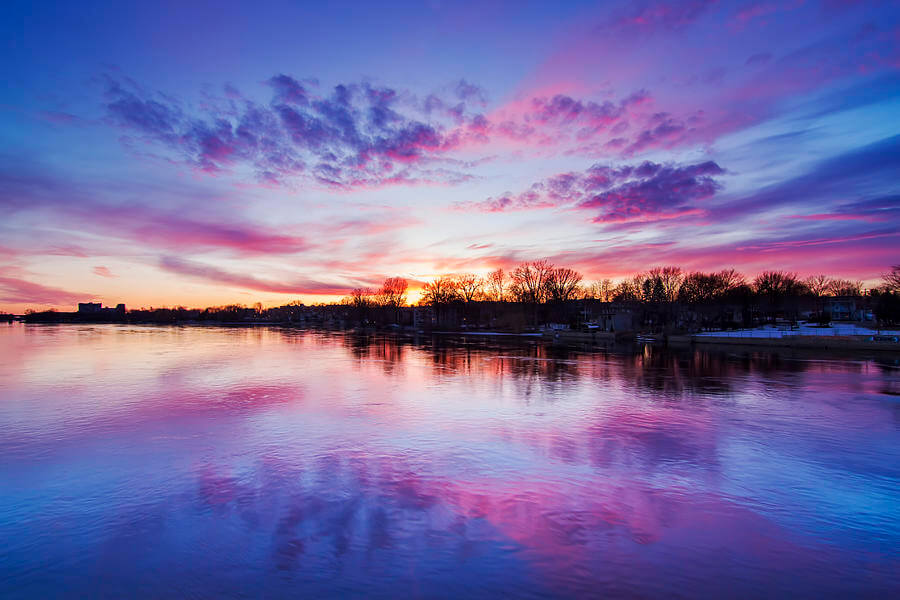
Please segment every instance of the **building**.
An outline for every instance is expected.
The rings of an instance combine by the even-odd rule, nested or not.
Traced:
[[[78,314],[81,315],[106,316],[111,316],[124,315],[126,311],[125,303],[118,303],[115,308],[107,307],[104,308],[100,302],[86,302],[78,304]]]

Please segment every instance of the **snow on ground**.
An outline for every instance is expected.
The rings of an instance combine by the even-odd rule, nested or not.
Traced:
[[[881,330],[864,327],[851,323],[833,324],[829,327],[817,327],[802,322],[795,328],[785,325],[769,325],[757,328],[729,331],[717,331],[698,333],[697,336],[720,337],[765,338],[780,338],[794,336],[900,336],[900,331],[890,330]]]

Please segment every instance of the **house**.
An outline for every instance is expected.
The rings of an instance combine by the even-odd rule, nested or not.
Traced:
[[[856,299],[845,297],[836,297],[825,300],[823,311],[829,315],[832,321],[845,321],[854,320],[857,312]]]

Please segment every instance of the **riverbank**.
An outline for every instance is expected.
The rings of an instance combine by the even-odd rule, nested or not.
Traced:
[[[705,334],[703,335],[673,335],[668,337],[667,342],[673,345],[723,345],[753,347],[770,349],[787,348],[830,350],[858,350],[894,353],[900,355],[900,343],[892,340],[893,336],[812,336],[798,335],[779,337],[743,337],[723,335],[720,336]]]
[[[872,351],[900,356],[900,343],[895,335],[864,335],[860,336],[822,335],[787,335],[780,337],[760,337],[736,335],[732,332],[693,334],[681,334],[645,336],[635,332],[622,332],[559,330],[544,330],[539,332],[451,330],[424,330],[417,328],[346,328],[286,322],[264,322],[190,321],[170,323],[136,322],[121,323],[109,322],[62,321],[50,322],[44,321],[36,323],[24,323],[25,326],[70,325],[108,325],[166,327],[245,327],[249,328],[264,327],[335,331],[365,335],[378,334],[395,334],[403,336],[430,336],[476,338],[496,338],[530,340],[563,346],[608,348],[615,345],[640,344],[662,344],[677,347],[704,346],[741,347],[771,350],[788,349],[829,352],[836,351]]]

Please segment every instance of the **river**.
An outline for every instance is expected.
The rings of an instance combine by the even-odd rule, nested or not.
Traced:
[[[160,327],[0,325],[0,596],[6,598],[74,597],[115,598],[364,597],[368,598],[729,597],[885,597],[900,592],[900,368],[894,358],[823,358],[753,351],[667,350],[650,346],[586,352],[488,339],[407,339],[273,328]]]

